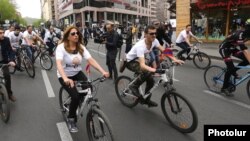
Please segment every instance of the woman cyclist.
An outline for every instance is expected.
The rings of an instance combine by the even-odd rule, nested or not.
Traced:
[[[109,73],[104,70],[96,61],[97,60],[93,59],[88,51],[83,45],[83,40],[82,42],[83,37],[78,28],[73,26],[69,26],[64,32],[63,38],[61,43],[60,43],[56,49],[56,53],[57,75],[60,83],[63,87],[69,94],[71,97],[71,101],[70,105],[69,110],[68,120],[67,120],[70,132],[77,132],[78,130],[77,126],[76,125],[76,111],[79,104],[79,96],[76,88],[74,85],[74,81],[87,81],[87,77],[85,75],[82,71],[81,63],[83,62],[82,58],[86,59],[88,63],[101,73],[104,77],[109,77]]]

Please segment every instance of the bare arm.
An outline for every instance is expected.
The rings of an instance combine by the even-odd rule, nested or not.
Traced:
[[[154,68],[150,67],[145,64],[145,60],[144,57],[139,57],[139,61],[140,67],[143,71],[144,70],[151,72],[155,72],[157,70]]]
[[[109,77],[109,74],[97,63],[95,59],[91,57],[92,58],[90,58],[87,60],[90,65],[92,66],[101,73],[102,73],[102,75],[106,76],[104,77]]]
[[[60,75],[62,76],[63,80],[67,79],[68,78],[65,73],[63,68],[62,63],[63,63],[62,60],[56,60],[57,69]]]

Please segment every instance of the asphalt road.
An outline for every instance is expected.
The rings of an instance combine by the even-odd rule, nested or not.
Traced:
[[[160,106],[154,108],[150,108],[140,105],[132,109],[123,106],[116,96],[113,81],[107,80],[99,86],[98,98],[101,103],[101,108],[108,117],[114,130],[114,134],[118,141],[199,141],[203,140],[204,131],[203,130],[205,124],[250,124],[250,101],[247,96],[246,91],[246,83],[241,84],[237,89],[233,98],[229,98],[222,95],[216,94],[208,91],[203,80],[203,75],[204,71],[196,68],[192,62],[187,62],[182,66],[177,67],[175,71],[175,80],[174,85],[180,94],[185,95],[195,108],[198,115],[198,128],[193,133],[187,134],[183,134],[172,128],[165,119],[161,110]],[[11,104],[11,118],[8,125],[0,121],[0,140],[7,141],[72,141],[88,140],[85,123],[85,117],[78,119],[79,132],[74,134],[69,134],[59,108],[58,96],[60,85],[57,78],[55,64],[51,71],[43,71],[38,63],[36,63],[36,77],[33,79],[28,77],[25,72],[18,72],[12,76],[12,85],[14,94],[17,98],[16,102]],[[98,52],[98,45],[94,44],[90,42],[88,47],[92,55],[103,67],[107,69],[105,63],[105,51],[104,47],[100,47]],[[164,90],[160,88],[154,92],[152,99],[159,103]],[[91,69],[91,77],[94,78],[101,76],[97,72]],[[223,62],[216,60],[212,60],[212,64],[224,66]],[[133,75],[127,69],[122,75]],[[117,60],[117,66],[120,63]]]

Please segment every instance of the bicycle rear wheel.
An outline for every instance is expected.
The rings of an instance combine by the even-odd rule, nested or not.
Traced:
[[[250,99],[250,79],[247,83],[247,86],[246,86],[248,98]]]
[[[194,54],[193,58],[193,62],[196,67],[200,69],[205,69],[211,65],[211,61],[210,57],[206,54],[202,52],[197,52],[199,53]]]
[[[48,54],[44,53],[43,53],[40,58],[40,64],[43,69],[47,70],[51,70],[53,66],[53,62],[51,58]]]
[[[88,136],[90,141],[102,140],[107,141],[112,141],[116,140],[114,138],[112,127],[106,115],[99,109],[95,108],[89,110],[89,111],[86,118],[86,125]]]
[[[225,71],[224,68],[223,68],[219,66],[211,66],[205,70],[204,75],[204,79],[205,83],[209,90],[216,92],[220,92],[223,84]]]
[[[10,111],[9,104],[8,95],[4,84],[2,83],[0,83],[0,114],[2,121],[4,121],[6,123],[9,121],[10,117]]]
[[[36,77],[35,76],[35,69],[33,64],[31,60],[26,56],[23,58],[23,61],[24,67],[28,75],[32,78]]]
[[[69,109],[71,101],[71,97],[70,96],[65,89],[62,88],[64,87],[61,87],[59,93],[59,103],[62,114],[65,121],[67,121],[67,118],[69,113]]]
[[[197,127],[198,123],[198,119],[197,114],[193,107],[187,99],[181,95],[175,92],[171,91],[172,92],[165,93],[162,97],[161,102],[161,106],[163,113],[165,117],[174,128],[183,133],[190,133],[194,131]]]
[[[126,76],[122,76],[118,77],[118,78],[115,83],[115,88],[116,94],[118,98],[121,102],[121,103],[127,107],[132,108],[138,104],[138,102],[139,102],[137,97],[133,95],[131,90],[128,87],[129,83],[132,81],[131,78],[130,78]]]

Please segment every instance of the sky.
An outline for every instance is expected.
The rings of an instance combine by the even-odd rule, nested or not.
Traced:
[[[15,0],[17,4],[18,7],[18,11],[21,13],[22,17],[40,18],[39,19],[41,18],[41,11],[40,0]]]

